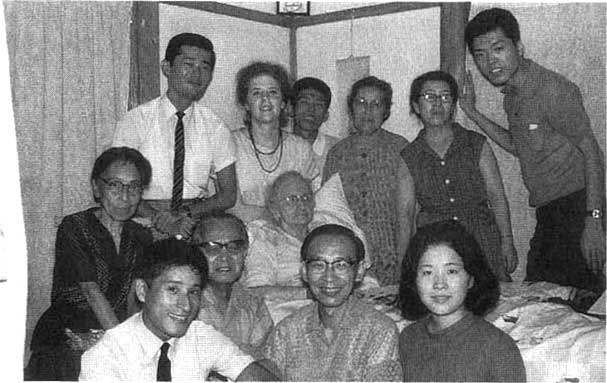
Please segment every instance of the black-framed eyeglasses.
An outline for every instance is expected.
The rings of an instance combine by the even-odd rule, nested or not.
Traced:
[[[308,271],[314,274],[324,274],[329,267],[331,268],[334,273],[341,275],[347,274],[355,263],[347,260],[343,259],[336,260],[332,262],[327,262],[323,260],[317,259],[312,260],[307,260],[306,264]]]
[[[312,200],[313,196],[310,194],[292,194],[294,195],[289,195],[284,198],[284,202],[285,201],[289,203],[304,202],[308,202]]]
[[[453,97],[450,93],[436,94],[431,93],[427,92],[429,93],[424,93],[419,96],[425,100],[425,101],[431,103],[435,103],[438,99],[442,103],[450,103],[453,101]]]
[[[216,256],[220,254],[224,249],[231,255],[237,255],[244,251],[248,249],[248,242],[243,239],[237,239],[224,243],[212,241],[204,242],[197,244],[207,256]]]
[[[107,180],[101,177],[98,178],[106,185],[110,192],[117,194],[122,193],[126,189],[128,193],[133,195],[141,193],[144,187],[141,182],[136,181],[126,184],[118,180]]]

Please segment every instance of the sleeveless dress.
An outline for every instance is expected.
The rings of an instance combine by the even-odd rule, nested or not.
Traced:
[[[416,139],[400,153],[412,176],[415,186],[415,197],[421,208],[416,221],[417,227],[443,220],[452,219],[459,221],[477,240],[492,270],[501,281],[510,279],[501,260],[501,239],[495,216],[489,205],[486,187],[479,165],[482,148],[486,140],[485,136],[463,128],[458,123],[453,123],[453,140],[444,157],[440,158],[425,141],[425,128],[420,132]]]

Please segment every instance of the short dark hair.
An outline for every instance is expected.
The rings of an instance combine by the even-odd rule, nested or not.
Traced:
[[[465,40],[469,50],[472,54],[473,46],[472,46],[474,38],[475,38],[498,29],[501,29],[506,37],[512,40],[514,44],[518,43],[520,40],[520,32],[519,25],[515,17],[507,10],[499,8],[492,8],[480,12],[470,21],[468,23],[465,29]]]
[[[473,236],[458,221],[449,220],[433,223],[419,228],[409,244],[402,266],[399,294],[399,305],[403,317],[410,320],[418,320],[430,312],[420,299],[416,284],[417,270],[421,258],[429,247],[440,245],[447,246],[456,252],[462,259],[465,271],[474,279],[473,285],[468,291],[464,303],[466,309],[477,315],[482,316],[498,302],[500,292],[499,283],[495,275],[491,270],[479,245]]]
[[[317,91],[322,94],[325,99],[326,105],[326,109],[328,109],[331,103],[332,95],[331,91],[328,85],[323,81],[317,78],[311,77],[305,77],[296,81],[293,85],[293,103],[296,102],[300,92],[307,89],[313,89]]]
[[[384,107],[384,116],[383,121],[386,121],[390,115],[392,102],[393,90],[389,83],[374,76],[369,76],[356,81],[352,86],[349,94],[347,97],[347,104],[349,113],[353,114],[353,105],[354,99],[361,88],[368,87],[376,88],[381,91]]]
[[[171,38],[167,46],[165,53],[165,60],[169,62],[172,65],[176,56],[182,53],[181,48],[183,46],[193,46],[208,51],[211,55],[211,65],[213,69],[216,61],[216,55],[214,51],[214,47],[211,41],[205,37],[201,35],[193,33],[181,33]]]
[[[206,258],[196,246],[185,241],[174,238],[170,238],[154,242],[145,248],[141,256],[136,260],[133,274],[133,278],[145,280],[149,287],[152,285],[153,281],[169,268],[183,266],[188,266],[200,275],[201,279],[201,288],[205,286],[208,280],[208,266]]]
[[[261,61],[254,61],[239,70],[236,76],[236,98],[239,105],[243,107],[247,104],[247,96],[251,80],[262,75],[267,75],[275,79],[278,83],[283,97],[282,101],[286,103],[291,100],[292,92],[288,71],[281,65],[276,63]],[[283,108],[280,113],[280,121],[279,125],[281,128],[286,126],[288,122],[288,113],[286,108]],[[251,126],[251,119],[250,112],[246,111],[243,121],[246,127]]]
[[[118,162],[131,163],[136,167],[140,175],[142,184],[145,188],[149,185],[152,174],[151,164],[138,150],[124,146],[122,147],[113,147],[106,150],[98,156],[94,163],[90,178],[93,181],[97,181],[101,176],[111,165]]]
[[[421,90],[426,82],[431,81],[441,81],[447,83],[450,89],[450,92],[453,99],[453,105],[456,105],[458,98],[458,84],[454,77],[448,73],[440,70],[438,71],[431,71],[423,74],[414,79],[411,85],[409,97],[410,113],[418,115],[415,111],[413,104],[418,102],[418,100],[421,95]]]
[[[233,222],[241,233],[243,237],[247,242],[249,241],[247,229],[245,223],[238,217],[232,214],[222,211],[213,211],[205,214],[201,217],[199,222],[198,222],[194,231],[195,235],[201,235],[205,231],[208,226],[213,224],[213,221],[224,221],[224,220]]]
[[[355,245],[356,253],[355,251],[356,262],[360,262],[364,260],[365,254],[365,249],[362,240],[356,236],[354,232],[348,228],[337,224],[325,224],[313,229],[306,237],[303,242],[300,253],[301,257],[301,260],[305,262],[307,260],[309,248],[315,238],[323,235],[330,236],[340,236],[348,238]]]

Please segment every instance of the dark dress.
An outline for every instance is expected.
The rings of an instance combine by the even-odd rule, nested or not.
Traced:
[[[370,258],[372,262],[369,272],[372,276],[376,277],[381,285],[398,284],[400,279],[400,259],[396,250],[396,228],[398,227],[395,195],[397,183],[397,173],[400,152],[409,143],[404,137],[379,128],[374,134],[366,136],[356,134],[339,141],[328,153],[323,172],[323,184],[335,173],[340,173],[345,197],[357,223],[365,234],[370,250]]]
[[[417,220],[417,227],[443,220],[454,219],[463,224],[479,243],[492,270],[500,280],[509,280],[510,278],[501,259],[501,239],[495,216],[489,205],[486,187],[479,165],[481,151],[486,140],[485,136],[465,129],[457,123],[453,123],[453,140],[444,157],[440,158],[424,140],[425,130],[421,131],[416,139],[400,153],[413,177],[415,188],[415,197],[421,207]]]
[[[78,380],[81,353],[72,350],[67,344],[66,327],[75,332],[86,332],[92,329],[103,329],[79,287],[79,282],[96,282],[112,307],[119,321],[124,321],[127,317],[127,301],[132,279],[132,274],[135,261],[141,254],[143,248],[152,242],[152,236],[143,226],[131,221],[125,221],[121,234],[120,250],[117,254],[112,236],[96,217],[94,212],[100,208],[93,208],[64,217],[58,229],[55,247],[55,261],[51,299],[51,307],[43,313],[35,328],[30,346],[32,354],[25,372],[25,380]]]

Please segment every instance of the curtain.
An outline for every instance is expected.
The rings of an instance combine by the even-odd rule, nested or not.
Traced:
[[[115,123],[127,110],[129,75],[129,29],[131,2],[18,2],[6,1],[4,5],[12,91],[28,256],[28,298],[27,341],[39,316],[49,305],[54,257],[54,243],[57,225],[63,216],[83,209],[93,204],[89,177],[95,157],[109,146]]]

